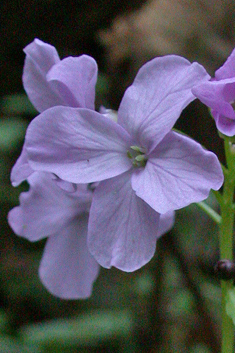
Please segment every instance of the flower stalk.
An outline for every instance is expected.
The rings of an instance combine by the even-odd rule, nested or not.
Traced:
[[[231,138],[224,136],[225,153],[227,165],[227,169],[224,174],[225,179],[224,182],[222,198],[220,203],[221,215],[221,221],[219,224],[220,256],[220,258],[223,259],[233,260],[233,237],[234,215],[234,207],[233,202],[235,182],[235,169],[233,145],[230,140]],[[233,285],[233,280],[225,281],[221,279],[221,288],[222,298],[221,302],[222,318],[222,342],[221,353],[232,353],[234,350],[234,326],[231,318],[227,315],[226,308],[226,299],[229,291]]]

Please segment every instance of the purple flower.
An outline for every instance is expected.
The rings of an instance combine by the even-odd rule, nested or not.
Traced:
[[[234,110],[235,94],[235,48],[224,64],[224,65],[215,72],[215,78],[210,81],[205,82],[193,88],[192,93],[198,98],[206,105],[211,108],[211,112],[215,120],[217,128],[220,132],[228,136],[232,136],[235,135],[235,114]]]
[[[191,92],[192,87],[209,79],[203,67],[176,56],[167,56],[152,60],[141,68],[133,84],[126,91],[118,111],[118,119],[117,123],[94,111],[88,109],[65,107],[53,107],[40,114],[29,126],[26,136],[26,147],[30,166],[35,170],[51,172],[66,181],[74,183],[87,183],[100,181],[93,194],[88,226],[88,247],[91,253],[101,265],[108,268],[114,266],[125,271],[133,271],[141,267],[151,259],[155,250],[160,215],[186,206],[193,202],[199,202],[207,197],[211,188],[217,190],[222,186],[223,174],[217,157],[212,153],[204,150],[199,144],[188,138],[171,130],[183,109],[195,98]]]
[[[27,179],[30,185],[30,191],[20,194],[20,205],[9,212],[8,219],[10,225],[15,233],[31,241],[36,241],[48,237],[48,238],[39,270],[40,279],[47,289],[54,295],[62,298],[69,299],[85,298],[91,295],[93,283],[97,277],[99,270],[99,266],[89,251],[87,245],[87,234],[88,214],[91,202],[92,192],[87,185],[77,185],[77,192],[69,193],[58,187],[52,178],[51,173],[35,172]],[[170,211],[168,214],[161,216],[159,236],[165,233],[173,226],[174,218],[174,214]]]
[[[29,164],[27,151],[24,144],[22,152],[12,172],[12,181],[15,186],[26,179],[30,185],[30,191],[20,195],[20,206],[14,208],[9,214],[9,223],[16,234],[33,241],[48,237],[44,253],[39,270],[40,277],[43,283],[51,293],[62,298],[70,299],[85,298],[91,295],[93,283],[98,275],[99,265],[87,249],[87,233],[88,213],[91,201],[92,193],[87,184],[73,185],[60,179],[58,179],[60,188],[57,187],[55,174],[34,171]],[[78,58],[67,58],[60,61],[55,48],[36,39],[35,41],[25,48],[26,56],[23,79],[25,89],[34,106],[40,111],[56,105],[65,106],[94,108],[95,87],[97,74],[97,66],[93,59],[84,55]],[[161,216],[158,236],[165,234],[174,224],[174,211]],[[109,118],[112,113],[102,108],[102,115]],[[70,191],[76,189],[74,193],[68,193],[68,186]]]
[[[26,55],[23,73],[23,82],[24,88],[30,100],[37,110],[41,112],[51,107],[59,105],[74,107],[85,107],[90,109],[94,109],[95,93],[95,88],[97,77],[97,65],[94,59],[86,55],[75,57],[70,57],[60,60],[56,49],[52,46],[43,42],[36,38],[32,43],[25,47],[24,51]],[[28,162],[27,153],[23,145],[22,153],[14,166],[11,173],[11,181],[14,186],[18,185],[30,175],[33,171]]]

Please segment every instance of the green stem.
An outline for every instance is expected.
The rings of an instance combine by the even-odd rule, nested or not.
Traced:
[[[220,235],[220,258],[223,259],[233,260],[233,237],[234,215],[233,205],[234,189],[234,179],[235,175],[234,170],[235,167],[233,151],[231,150],[231,146],[229,138],[224,137],[225,151],[226,159],[228,168],[225,173],[225,177],[223,189],[222,199],[220,204],[221,210]],[[232,320],[226,313],[226,299],[228,292],[233,286],[233,281],[225,281],[221,280],[221,287],[222,299],[221,303],[222,307],[222,344],[221,353],[234,353],[234,328]]]
[[[198,208],[199,207],[208,215],[218,224],[220,224],[221,220],[221,216],[213,209],[207,204],[204,202],[201,202],[197,203]]]

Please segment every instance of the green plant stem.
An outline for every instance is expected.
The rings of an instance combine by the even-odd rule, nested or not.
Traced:
[[[210,216],[212,220],[213,220],[218,224],[220,224],[221,220],[221,216],[213,209],[207,204],[204,202],[200,202],[196,204],[198,205],[197,206],[201,208],[206,214]]]
[[[223,190],[222,199],[220,203],[221,213],[221,221],[219,225],[220,232],[220,258],[223,259],[233,260],[233,237],[234,215],[233,205],[234,189],[235,168],[234,157],[229,138],[224,137],[225,152],[228,169],[224,173],[225,178],[224,183]],[[222,342],[221,353],[234,353],[234,328],[232,320],[226,313],[226,299],[228,292],[233,286],[233,281],[225,281],[221,280],[221,288],[222,298],[221,302],[222,308]]]

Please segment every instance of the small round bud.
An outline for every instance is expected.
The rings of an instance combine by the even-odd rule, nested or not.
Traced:
[[[218,278],[222,280],[228,280],[235,279],[235,263],[230,260],[224,259],[219,261],[218,261],[214,268],[215,273],[217,277]]]

